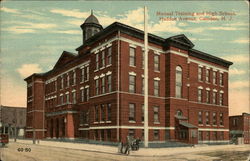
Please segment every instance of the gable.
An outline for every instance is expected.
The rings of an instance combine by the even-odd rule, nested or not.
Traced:
[[[68,63],[73,60],[76,56],[75,54],[65,51],[63,51],[63,52],[55,65],[53,69],[60,67]]]
[[[194,44],[183,34],[179,35],[173,36],[169,38],[168,39],[178,43],[189,47],[190,48],[194,47]]]

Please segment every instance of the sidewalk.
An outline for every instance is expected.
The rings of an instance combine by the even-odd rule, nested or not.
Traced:
[[[227,150],[231,150],[239,148],[243,148],[248,147],[250,151],[250,146],[248,145],[214,145],[212,146],[208,146],[190,147],[186,147],[166,148],[140,148],[139,151],[131,151],[130,155],[135,156],[165,156],[182,154],[187,153],[206,152],[211,151],[222,150],[220,151]],[[40,140],[40,143],[35,145],[40,145],[47,146],[64,148],[81,150],[88,151],[103,153],[116,154],[118,153],[118,147],[112,146],[99,145],[95,144],[79,143],[64,142],[50,141],[44,141]],[[33,144],[32,140],[17,140],[17,143],[32,144]],[[11,139],[10,142],[14,142]]]

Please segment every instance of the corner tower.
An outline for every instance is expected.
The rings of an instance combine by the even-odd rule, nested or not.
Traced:
[[[103,29],[102,24],[101,26],[98,20],[93,14],[93,10],[91,10],[91,14],[80,27],[82,28],[83,32],[83,43],[84,45],[85,41]]]

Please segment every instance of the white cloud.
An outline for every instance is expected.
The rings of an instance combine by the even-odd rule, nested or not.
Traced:
[[[3,31],[6,31],[16,34],[31,33],[35,33],[35,30],[31,29],[21,28],[23,27],[13,26],[15,27],[2,28]]]
[[[230,68],[229,70],[229,74],[232,75],[241,75],[246,74],[246,71],[244,70],[239,70],[236,68]]]
[[[17,71],[23,79],[24,78],[25,78],[33,74],[33,73],[37,73],[42,72],[42,70],[39,65],[40,64],[24,64],[19,68],[18,67]]]
[[[158,23],[154,24],[150,26],[149,27],[149,32],[155,33],[166,32],[179,33],[183,32],[183,30],[181,28],[177,27],[177,25],[175,21],[168,22],[166,21],[161,21]]]
[[[17,9],[13,9],[4,7],[1,7],[1,11],[7,12],[10,13],[16,13],[16,14],[20,13]]]
[[[61,14],[61,15],[69,17],[81,18],[85,18],[89,16],[91,14],[88,12],[81,12],[78,10],[73,10],[57,9],[53,9],[49,11],[52,13]]]
[[[213,30],[222,30],[229,31],[238,30],[238,29],[234,27],[230,27],[221,26],[217,27],[210,27],[206,29]]]
[[[249,84],[250,82],[247,80],[243,81],[241,81],[229,82],[229,89],[241,89],[248,88],[249,90]]]
[[[75,34],[80,35],[81,33],[81,31],[79,30],[64,30],[60,31],[53,31],[51,32],[56,33],[69,34]]]
[[[230,42],[234,43],[245,44],[247,44],[249,43],[249,39],[245,38],[239,38],[241,39],[237,39]]]
[[[247,54],[233,54],[235,55],[230,55],[222,57],[223,59],[231,61],[234,63],[248,63],[249,61],[249,55]]]
[[[135,9],[137,10],[131,10],[126,13],[123,15],[121,16],[124,18],[119,19],[120,22],[131,25],[134,24],[138,24],[143,23],[144,19],[144,9],[140,7],[140,8]]]

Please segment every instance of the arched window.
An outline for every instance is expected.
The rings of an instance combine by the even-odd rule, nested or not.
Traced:
[[[182,68],[179,66],[177,66],[176,69],[176,85],[175,88],[176,86],[175,92],[176,90],[176,97],[181,98],[182,96]]]
[[[176,116],[183,116],[183,114],[181,110],[177,110],[176,112]]]

